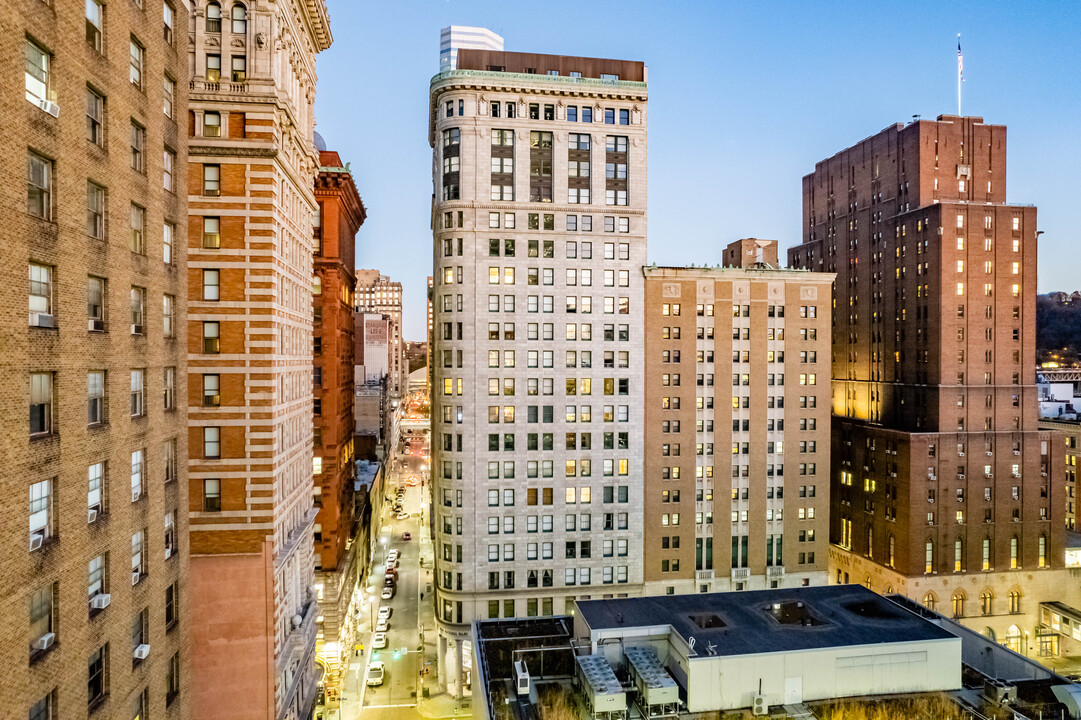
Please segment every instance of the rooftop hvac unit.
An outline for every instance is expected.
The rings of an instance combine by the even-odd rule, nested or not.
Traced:
[[[762,695],[755,695],[753,699],[752,712],[753,716],[766,716],[769,712],[765,697]]]
[[[150,649],[150,645],[146,644],[140,644],[134,649],[133,656],[135,659],[142,660],[146,659],[148,657]]]
[[[45,650],[52,646],[55,640],[55,634],[50,632],[43,635],[34,642],[35,649],[40,650]]]
[[[111,599],[111,594],[101,593],[91,598],[90,603],[91,608],[97,610],[102,610],[109,606]]]
[[[516,680],[516,692],[520,696],[529,694],[529,688],[530,680],[528,670],[525,661],[514,661],[514,665]]]

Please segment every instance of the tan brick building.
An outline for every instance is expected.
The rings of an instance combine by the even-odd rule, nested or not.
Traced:
[[[724,254],[736,266],[719,268],[645,267],[645,438],[644,569],[646,594],[709,592],[825,584],[827,580],[830,439],[829,378],[832,273],[778,270],[765,262],[777,260],[777,241],[748,240],[732,243]]]
[[[1006,127],[984,123],[982,118],[945,115],[935,120],[895,125],[821,162],[803,181],[804,243],[789,250],[791,265],[836,272],[833,344],[833,426],[831,496],[831,574],[834,582],[859,582],[879,592],[899,592],[945,612],[1023,652],[1035,653],[1041,632],[1038,607],[1043,600],[1076,601],[1081,581],[1063,567],[1065,526],[1061,439],[1039,428],[1035,379],[1036,207],[1006,203]]]
[[[355,235],[367,216],[351,174],[336,152],[320,149],[320,167],[314,189],[320,219],[315,231],[314,344],[314,498],[318,511],[314,527],[316,586],[322,620],[316,652],[326,671],[323,685],[329,700],[338,696],[343,657],[348,654],[354,633],[353,614],[349,610],[362,567],[354,539],[356,527],[354,483],[355,474],[354,427],[354,278]]]
[[[0,87],[5,120],[0,129],[0,163],[8,180],[2,191],[5,220],[0,254],[0,478],[5,494],[0,575],[5,633],[0,645],[0,714],[14,718],[189,718],[189,641],[186,488],[186,361],[182,330],[186,309],[186,198],[181,194],[187,142],[181,123],[186,114],[187,35],[183,31],[184,3],[114,3],[105,14],[102,4],[80,0],[2,0],[0,40],[9,71]]]
[[[402,312],[402,284],[374,269],[357,269],[357,279],[356,303],[355,308],[358,313],[374,313],[386,315],[389,319],[388,346],[387,390],[395,406],[398,399],[406,394],[406,379],[408,374],[403,333]]]
[[[187,129],[191,137],[188,171],[189,214],[189,315],[186,329],[189,355],[190,456],[189,475],[192,561],[191,601],[193,625],[192,716],[202,718],[269,718],[288,720],[311,717],[319,678],[314,656],[318,607],[314,585],[313,532],[313,441],[312,304],[314,229],[318,209],[312,189],[320,161],[312,139],[316,55],[332,42],[323,0],[218,4],[199,0],[190,19],[192,80]]]

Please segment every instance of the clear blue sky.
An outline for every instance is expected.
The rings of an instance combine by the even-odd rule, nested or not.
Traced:
[[[406,339],[423,340],[425,333],[425,281],[431,270],[430,230],[431,152],[427,140],[428,86],[438,69],[439,28],[451,24],[485,26],[504,36],[506,50],[643,60],[649,67],[649,260],[663,264],[718,263],[724,244],[747,235],[778,239],[783,249],[799,241],[801,224],[800,180],[818,161],[896,122],[956,112],[956,34],[960,31],[965,61],[964,112],[1009,127],[1007,200],[1040,206],[1039,291],[1081,289],[1078,210],[1081,198],[1081,6],[1073,0],[1053,2],[908,2],[885,5],[855,2],[781,2],[592,0],[528,2],[517,0],[328,0],[335,44],[318,58],[317,130],[351,167],[369,215],[357,238],[357,266],[378,269],[404,283]]]

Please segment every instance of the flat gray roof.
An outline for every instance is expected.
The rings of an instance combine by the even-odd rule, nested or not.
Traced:
[[[860,585],[835,585],[787,589],[578,601],[576,605],[581,617],[593,631],[669,624],[686,641],[696,638],[692,656],[757,654],[833,647],[949,639],[956,636]]]

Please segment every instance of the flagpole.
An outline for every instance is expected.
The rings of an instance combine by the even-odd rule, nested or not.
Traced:
[[[957,78],[957,91],[958,113],[958,117],[962,116],[962,98],[961,94],[962,90],[962,72],[963,62],[961,53],[960,40],[961,34],[958,32],[958,55]]]

